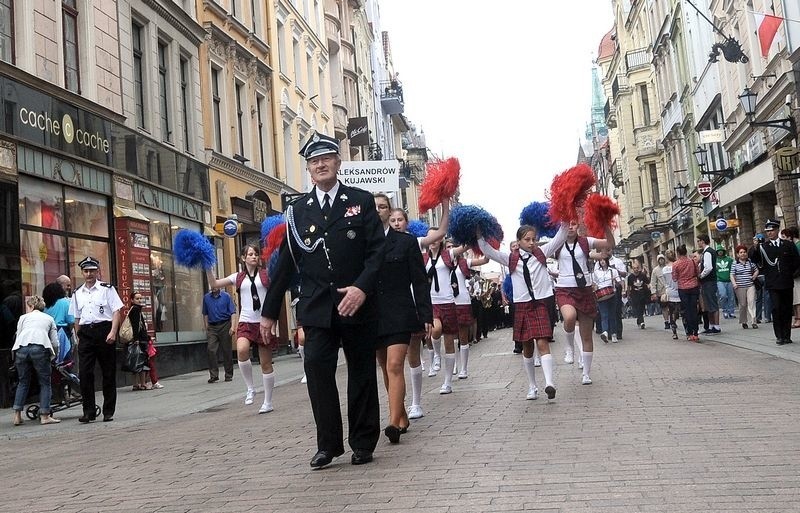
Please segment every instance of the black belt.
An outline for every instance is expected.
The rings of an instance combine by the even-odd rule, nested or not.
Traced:
[[[213,326],[221,325],[231,321],[228,319],[226,320],[219,321],[213,322],[208,322],[208,325]]]
[[[81,323],[80,328],[94,329],[104,327],[111,326],[112,322],[113,321],[101,321],[99,322],[86,324],[82,324]]]

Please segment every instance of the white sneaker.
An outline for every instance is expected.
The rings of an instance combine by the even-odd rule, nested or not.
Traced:
[[[612,334],[611,341],[613,343],[617,343],[618,341],[617,335],[616,334]]]
[[[304,373],[300,381],[301,384],[306,384],[307,382],[307,377],[305,373]]]
[[[604,331],[600,335],[601,340],[605,343],[608,343],[609,341],[608,333]]]
[[[458,375],[459,373],[459,372],[458,368],[454,366],[452,373],[452,375]]]
[[[254,401],[255,394],[255,390],[251,389],[248,389],[245,399],[244,404],[247,405],[252,405]]]
[[[644,322],[641,322],[639,325],[640,329],[645,329],[645,327],[646,327]]]
[[[578,362],[578,367],[579,369],[583,369],[583,363],[582,358],[579,357]]]
[[[526,400],[534,400],[538,399],[538,389],[535,387],[531,387],[533,388],[529,388],[529,390],[526,396]]]
[[[541,367],[541,361],[540,356],[536,355],[535,357],[534,355],[534,367]]]
[[[468,377],[468,372],[465,370],[461,370],[458,374],[458,379],[467,379]]]
[[[437,355],[435,357],[434,355],[433,365],[433,369],[431,370],[438,372],[441,368],[441,357]]]
[[[448,394],[452,393],[452,387],[449,385],[442,385],[439,392],[442,395]]]
[[[565,363],[569,364],[573,364],[574,362],[574,354],[572,353],[567,352],[565,355],[564,360]]]
[[[592,383],[592,382],[591,378],[587,375],[584,374],[582,377],[581,385],[591,385]]]
[[[422,407],[419,405],[411,405],[408,410],[408,419],[416,419],[424,417],[424,413]]]
[[[263,403],[260,408],[258,412],[260,414],[262,414],[270,412],[274,409],[271,403]]]
[[[433,377],[437,375],[437,373],[434,369],[433,367],[429,370],[428,375],[428,377]]]
[[[154,383],[156,384],[152,384],[152,389],[162,389],[165,387],[159,382]]]

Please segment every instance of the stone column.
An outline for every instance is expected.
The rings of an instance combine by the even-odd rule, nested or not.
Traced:
[[[748,202],[744,203],[736,204],[736,216],[739,220],[740,224],[738,231],[738,240],[737,244],[744,244],[748,246],[752,243],[752,238],[758,231],[755,227],[753,216],[753,206],[752,202]]]

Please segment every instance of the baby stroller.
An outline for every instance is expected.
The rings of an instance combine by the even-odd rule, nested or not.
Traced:
[[[80,379],[72,370],[74,365],[72,358],[72,346],[69,338],[62,328],[58,332],[59,342],[59,353],[56,359],[52,364],[51,381],[52,394],[51,407],[51,413],[62,411],[82,404],[82,399],[80,393]],[[33,403],[26,408],[26,415],[31,421],[39,417],[40,404]],[[101,408],[96,406],[95,416],[101,415]]]

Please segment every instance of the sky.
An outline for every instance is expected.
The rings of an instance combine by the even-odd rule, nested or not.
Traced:
[[[591,70],[601,39],[613,26],[612,0],[571,0],[558,7],[552,2],[517,0],[473,3],[462,0],[380,0],[381,29],[389,32],[393,63],[403,85],[406,118],[425,133],[428,149],[439,157],[457,157],[461,163],[460,203],[479,205],[497,217],[505,231],[507,241],[512,239],[519,225],[519,212],[532,201],[542,201],[554,175],[576,164],[579,141],[591,116]]]

